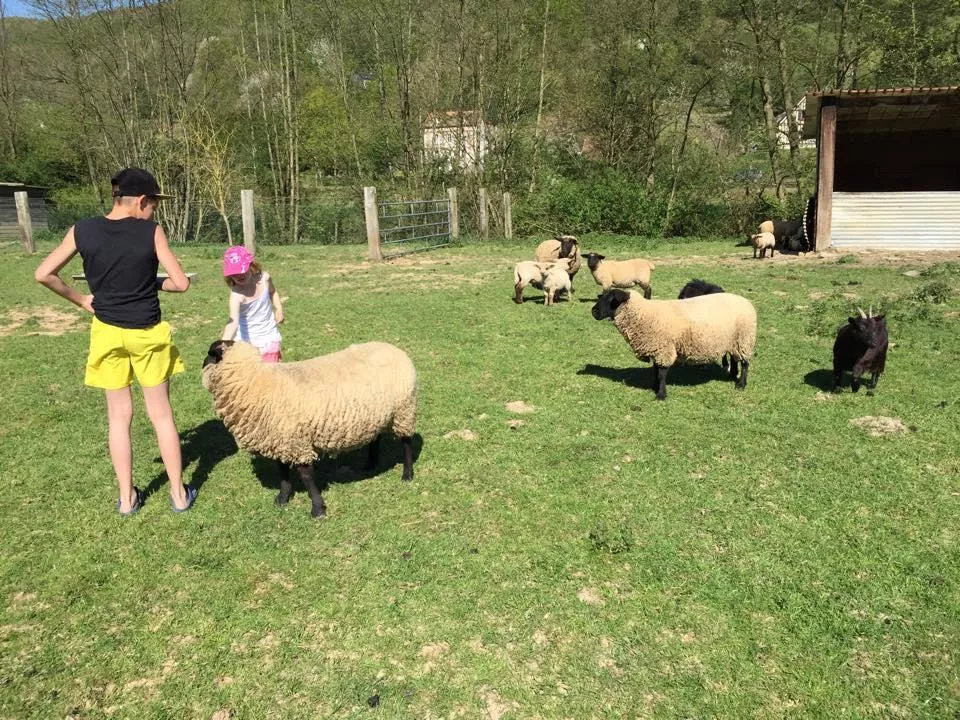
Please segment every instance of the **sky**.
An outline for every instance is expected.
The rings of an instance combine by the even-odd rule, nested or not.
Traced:
[[[7,17],[22,16],[30,16],[32,13],[24,0],[1,0],[5,11],[4,13]]]

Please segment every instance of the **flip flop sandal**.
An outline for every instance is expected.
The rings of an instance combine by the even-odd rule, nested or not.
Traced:
[[[177,508],[174,503],[172,498],[170,499],[171,503],[171,508],[174,513],[180,513],[185,512],[191,509],[197,496],[198,492],[197,488],[185,483],[184,487],[187,500],[187,505],[183,508]]]
[[[121,511],[120,512],[121,502],[119,498],[117,502],[117,510],[120,515],[125,516],[131,516],[139,512],[145,500],[144,494],[142,490],[134,486],[135,500],[130,510],[125,512]]]

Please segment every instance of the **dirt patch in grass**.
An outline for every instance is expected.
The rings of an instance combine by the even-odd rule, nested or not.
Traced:
[[[656,264],[666,266],[679,266],[720,264],[729,266],[742,264],[746,262],[767,262],[801,264],[837,264],[841,257],[854,256],[860,266],[884,266],[895,267],[907,265],[925,267],[944,262],[960,262],[960,250],[929,251],[904,251],[844,248],[842,252],[832,250],[797,254],[793,253],[779,253],[771,260],[755,261],[748,255],[739,256],[717,257],[695,255],[660,258],[651,258]]]
[[[61,311],[51,306],[39,306],[29,309],[15,309],[7,311],[0,319],[0,336],[9,336],[22,330],[24,335],[41,335],[58,336],[75,329],[80,324],[81,316],[75,313]]]
[[[866,416],[861,418],[851,419],[850,423],[867,431],[874,437],[879,437],[891,434],[908,432],[908,428],[897,418],[892,418],[884,416]]]

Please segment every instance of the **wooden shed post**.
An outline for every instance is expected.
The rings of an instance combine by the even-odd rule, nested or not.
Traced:
[[[486,188],[481,187],[478,191],[479,213],[479,234],[481,239],[485,240],[489,240],[488,213],[488,205],[487,192]]]
[[[368,249],[368,259],[375,261],[382,261],[383,257],[380,242],[379,222],[378,213],[376,190],[375,186],[364,186],[364,208]]]
[[[819,135],[817,145],[818,152],[817,170],[817,212],[815,246],[817,251],[829,248],[832,244],[832,198],[834,183],[837,106],[837,99],[824,97],[820,109]]]
[[[32,222],[30,213],[28,193],[25,191],[16,191],[14,195],[21,240],[24,251],[29,254],[35,253],[35,248],[32,231]]]
[[[512,239],[513,235],[512,220],[511,192],[504,192],[503,195],[504,231],[504,237],[507,239]]]
[[[255,254],[255,247],[256,243],[255,238],[255,221],[254,198],[252,189],[243,189],[241,193],[242,226],[245,246],[250,252]]]
[[[459,214],[457,192],[457,188],[447,188],[447,193],[449,201],[449,227],[451,239],[455,239],[459,237]]]

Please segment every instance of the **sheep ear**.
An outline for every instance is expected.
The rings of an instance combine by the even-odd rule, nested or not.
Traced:
[[[852,317],[848,317],[848,323],[852,326],[856,326],[857,322],[857,318]]]

